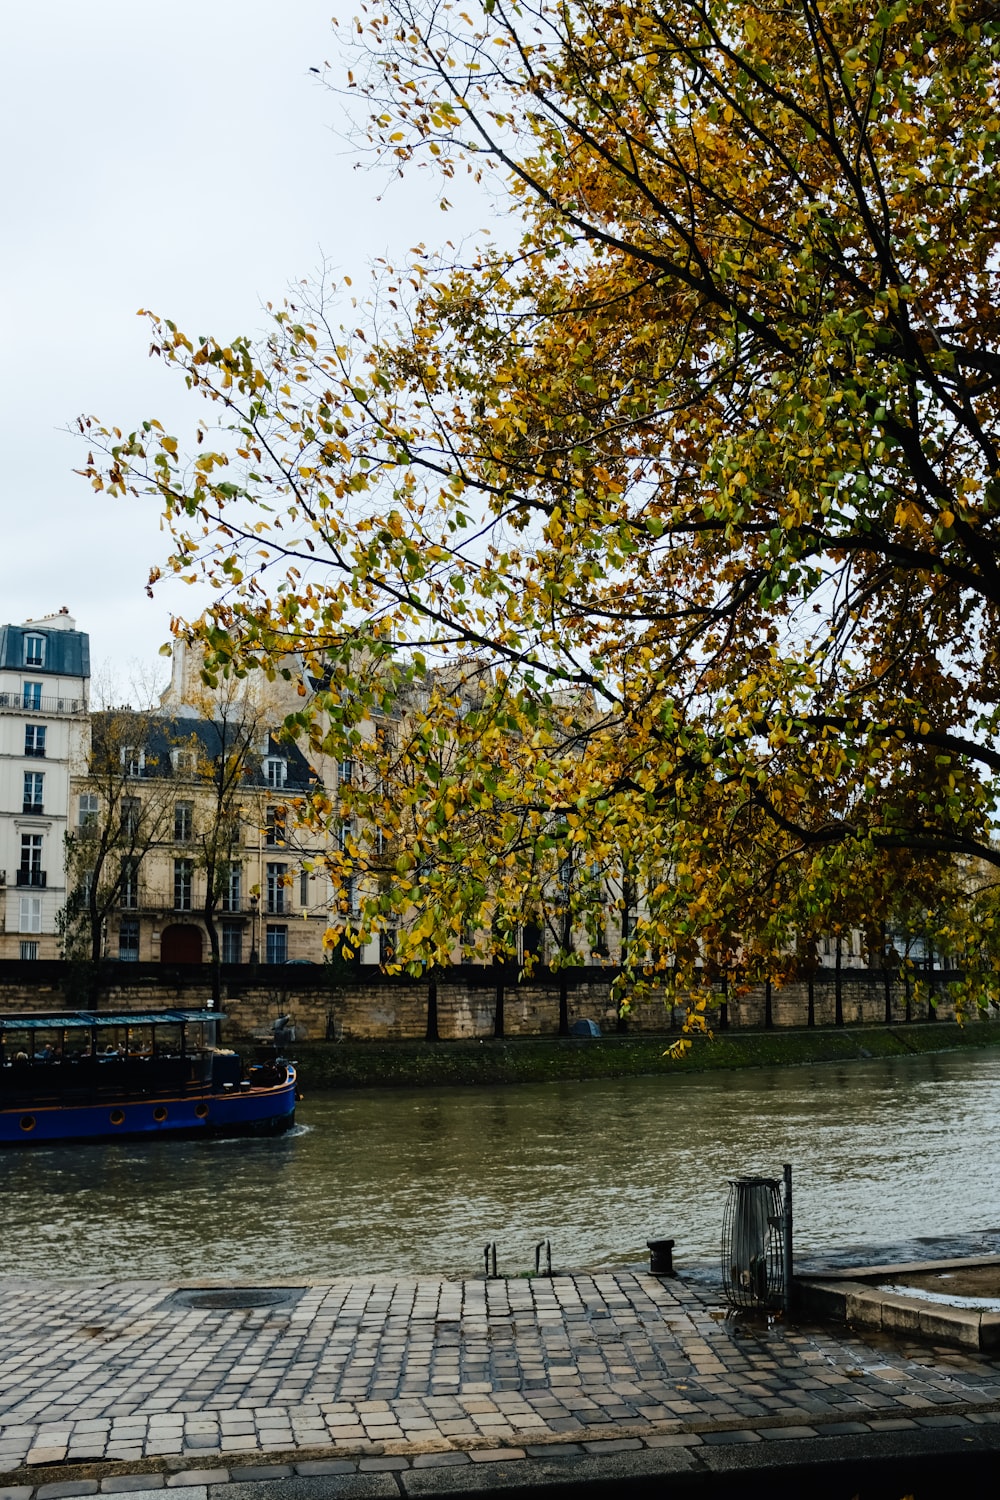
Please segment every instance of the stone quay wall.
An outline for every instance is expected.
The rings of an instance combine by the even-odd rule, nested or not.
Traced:
[[[503,1034],[511,1037],[552,1036],[559,1031],[560,983],[564,981],[569,1022],[592,1018],[606,1034],[617,1030],[617,1018],[609,993],[615,970],[595,968],[566,971],[564,980],[546,970],[520,981],[515,968],[463,966],[419,978],[385,975],[375,966],[339,971],[322,965],[236,966],[222,970],[222,1003],[233,1037],[265,1031],[279,1014],[289,1014],[301,1040],[389,1041],[422,1039],[436,1011],[436,1035],[443,1040],[494,1036],[498,994],[503,994]],[[940,971],[923,977],[937,1004],[914,996],[912,984],[874,969],[818,970],[811,980],[739,991],[705,990],[707,1023],[713,1030],[805,1027],[841,1024],[883,1023],[888,996],[893,1021],[954,1018],[954,1008],[944,992],[950,974]],[[100,1008],[105,1011],[204,1006],[211,991],[206,967],[109,963],[100,976]],[[60,963],[7,961],[0,964],[0,1012],[90,1008],[80,972]],[[635,1000],[625,1022],[629,1033],[680,1031],[685,1008],[667,1006],[661,993]]]

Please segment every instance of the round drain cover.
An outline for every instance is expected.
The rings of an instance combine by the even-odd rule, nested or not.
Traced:
[[[232,1310],[253,1309],[281,1305],[298,1299],[301,1294],[300,1289],[282,1288],[213,1288],[213,1289],[181,1291],[176,1294],[174,1300],[182,1305],[197,1309],[209,1309]]]

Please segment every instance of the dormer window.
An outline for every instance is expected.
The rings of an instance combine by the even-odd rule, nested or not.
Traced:
[[[193,749],[185,748],[176,748],[171,751],[171,756],[174,773],[180,775],[192,775],[196,769],[196,755]]]
[[[145,767],[145,752],[143,747],[126,746],[121,748],[120,757],[127,777],[141,777]]]
[[[46,643],[44,635],[34,634],[27,634],[24,639],[24,666],[38,668],[45,666],[45,649]]]
[[[271,787],[280,788],[285,786],[287,778],[287,762],[283,757],[269,756],[264,760],[264,770],[266,783]]]

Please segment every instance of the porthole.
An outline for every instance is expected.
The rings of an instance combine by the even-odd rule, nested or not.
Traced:
[[[35,1128],[36,1122],[35,1117],[28,1113],[20,1118],[20,1127],[23,1132],[30,1132]]]
[[[207,1119],[209,1112],[209,1108],[207,1104],[203,1103],[199,1103],[195,1108],[196,1117],[200,1119]]]
[[[153,1112],[153,1118],[155,1123],[162,1123],[167,1120],[168,1112],[166,1108],[162,1106],[157,1106]]]
[[[125,1120],[125,1114],[123,1110],[119,1109],[111,1110],[110,1117],[110,1123],[115,1126],[119,1126],[123,1124]]]

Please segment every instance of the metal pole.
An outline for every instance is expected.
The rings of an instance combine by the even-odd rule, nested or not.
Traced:
[[[792,1168],[790,1164],[784,1164],[783,1169],[784,1192],[783,1205],[783,1251],[784,1267],[783,1310],[786,1317],[790,1317],[792,1305],[793,1241],[792,1180]]]

